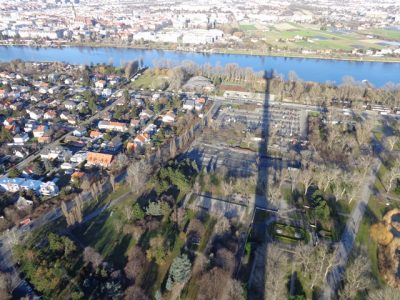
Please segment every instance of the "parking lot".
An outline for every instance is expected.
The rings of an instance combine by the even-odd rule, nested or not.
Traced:
[[[255,133],[258,131],[268,131],[270,135],[275,135],[285,139],[306,139],[307,135],[307,111],[295,106],[290,107],[277,104],[272,104],[268,106],[266,111],[262,106],[257,106],[252,110],[244,109],[241,107],[226,106],[222,108],[218,115],[217,121],[222,128],[230,127],[234,123],[239,123],[245,125],[248,132]]]

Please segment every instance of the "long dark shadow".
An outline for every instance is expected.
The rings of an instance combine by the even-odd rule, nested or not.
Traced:
[[[268,202],[268,172],[269,162],[267,165],[262,163],[267,157],[267,151],[269,143],[269,124],[270,86],[273,75],[273,71],[264,71],[265,89],[265,97],[261,108],[262,112],[261,122],[261,140],[259,144],[258,155],[257,170],[258,172],[257,177],[256,192],[255,190],[256,198],[254,204],[254,213],[257,207],[269,207]],[[266,270],[268,267],[265,263],[265,259],[267,256],[267,241],[266,240],[258,246],[257,252],[261,254],[262,264],[259,268],[253,269],[257,274],[252,275],[257,277],[257,284],[249,286],[248,293],[248,299],[260,300],[267,299],[265,288],[266,276]],[[266,234],[266,229],[262,231]],[[253,222],[252,227],[256,226]]]

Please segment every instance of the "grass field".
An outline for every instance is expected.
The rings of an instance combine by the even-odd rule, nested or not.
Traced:
[[[154,75],[149,72],[146,72],[138,78],[133,82],[131,83],[131,87],[135,89],[164,89],[165,84],[164,83],[168,81],[168,77],[166,76],[160,76]]]
[[[368,255],[370,260],[372,273],[377,282],[380,286],[384,285],[384,281],[380,275],[378,268],[377,251],[377,243],[371,239],[369,233],[371,225],[382,219],[382,214],[384,207],[377,201],[376,197],[371,197],[369,201],[366,213],[360,225],[358,233],[357,232],[356,242],[361,245],[366,247]]]
[[[240,30],[245,31],[257,30],[256,26],[255,26],[251,24],[240,24],[239,27]]]
[[[385,39],[396,40],[400,40],[400,32],[394,30],[376,29],[369,31],[336,32],[321,30],[318,26],[306,24],[283,23],[274,25],[266,30],[259,29],[252,25],[241,25],[238,27],[250,37],[257,37],[262,38],[270,45],[282,48],[285,47],[292,50],[301,48],[311,50],[351,50],[355,48],[369,49],[370,48],[381,49],[385,46],[379,44]],[[369,34],[379,37],[372,39],[366,38]],[[295,36],[298,39],[294,40]]]
[[[380,37],[380,38],[387,39],[396,40],[400,40],[400,31],[398,30],[379,29],[373,29],[369,32],[371,33]]]

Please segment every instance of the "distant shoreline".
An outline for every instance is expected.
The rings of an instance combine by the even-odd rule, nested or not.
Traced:
[[[208,50],[188,49],[183,48],[179,49],[171,47],[164,47],[157,45],[144,46],[136,45],[101,44],[97,43],[67,43],[60,45],[33,45],[13,43],[11,44],[0,44],[0,46],[7,47],[15,47],[44,48],[56,48],[54,49],[78,47],[79,48],[109,48],[126,49],[149,50],[169,51],[176,52],[183,52],[187,53],[189,52],[207,55],[219,54],[232,55],[245,55],[252,56],[275,57],[301,59],[309,59],[332,60],[358,62],[367,62],[390,63],[400,63],[400,57],[396,58],[386,57],[373,57],[369,56],[357,58],[358,57],[350,57],[328,56],[313,54],[278,53],[263,52],[258,50],[242,49],[233,49],[225,50],[218,48]]]

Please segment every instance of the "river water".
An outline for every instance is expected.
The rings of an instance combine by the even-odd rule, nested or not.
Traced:
[[[31,61],[58,61],[76,64],[105,63],[112,63],[117,66],[136,59],[143,59],[145,66],[152,66],[155,61],[166,59],[174,63],[190,60],[198,64],[209,63],[214,66],[218,64],[222,66],[228,63],[236,63],[242,67],[249,67],[256,71],[267,70],[272,70],[287,77],[289,71],[294,71],[302,80],[321,82],[332,81],[340,84],[344,76],[350,76],[358,81],[367,80],[372,84],[380,87],[389,82],[400,83],[400,63],[365,62],[355,61],[328,60],[304,58],[295,58],[226,54],[206,54],[200,53],[157,50],[147,50],[127,48],[101,48],[79,47],[51,48],[38,48],[18,46],[0,46],[0,61],[8,61],[16,59]]]

